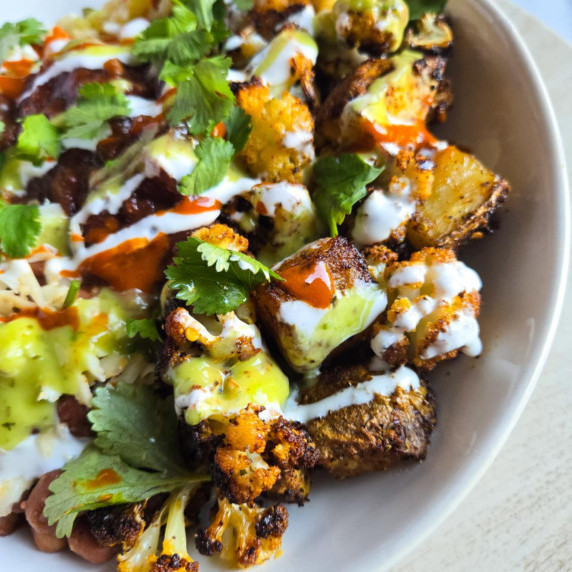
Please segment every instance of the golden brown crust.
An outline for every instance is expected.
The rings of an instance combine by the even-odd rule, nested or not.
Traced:
[[[307,428],[319,451],[319,464],[338,478],[345,478],[376,470],[383,470],[403,460],[422,460],[425,456],[429,438],[436,422],[433,396],[426,386],[422,386],[417,389],[408,391],[398,387],[392,396],[376,396],[367,404],[350,406],[328,413],[325,417],[308,421]],[[317,385],[302,395],[301,403],[310,403],[320,400],[348,386],[366,382],[372,376],[364,366],[357,365],[349,367],[340,367],[321,375]]]

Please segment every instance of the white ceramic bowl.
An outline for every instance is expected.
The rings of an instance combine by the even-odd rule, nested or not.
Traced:
[[[373,474],[341,483],[322,478],[315,481],[310,503],[301,509],[293,508],[281,558],[263,565],[266,572],[341,570],[362,571],[382,570],[402,556],[444,519],[474,485],[496,455],[522,411],[547,356],[561,306],[568,263],[568,212],[566,176],[562,149],[549,99],[527,50],[509,22],[488,0],[450,0],[448,11],[455,27],[455,49],[450,71],[457,100],[441,135],[472,149],[485,163],[509,179],[514,189],[501,220],[500,230],[467,250],[464,258],[479,271],[484,281],[481,325],[485,351],[479,360],[461,359],[437,370],[434,381],[438,402],[438,425],[425,463],[382,474]],[[0,540],[1,570],[77,572],[81,570],[113,570],[113,566],[91,567],[69,555],[43,555],[33,548],[27,531]],[[85,0],[21,0],[5,7],[0,17],[15,20],[32,15],[49,22],[82,5]],[[204,556],[200,564],[202,572],[219,569]]]

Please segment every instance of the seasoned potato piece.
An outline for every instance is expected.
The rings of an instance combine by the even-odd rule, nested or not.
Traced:
[[[305,168],[314,160],[313,138],[314,122],[308,107],[300,100],[289,93],[285,91],[280,98],[271,98],[268,86],[253,82],[240,87],[237,96],[237,103],[252,117],[253,129],[251,135],[244,149],[239,153],[238,157],[254,176],[260,177],[269,182],[287,181],[293,183],[302,182]]]
[[[489,170],[473,156],[460,150],[454,146],[450,146],[435,155],[434,181],[432,193],[426,201],[422,203],[409,224],[407,237],[416,250],[426,246],[438,246],[450,248],[456,248],[471,238],[476,232],[486,229],[491,216],[505,200],[510,190],[508,182]]]
[[[371,277],[364,259],[354,245],[343,237],[322,239],[310,244],[282,262],[275,270],[286,280],[282,282],[275,281],[260,288],[255,293],[255,302],[258,315],[268,335],[274,338],[291,366],[301,372],[309,372],[320,366],[330,353],[348,339],[365,330],[386,307],[386,293]]]
[[[319,376],[317,384],[302,394],[300,400],[301,416],[311,416],[313,411],[328,411],[324,416],[312,418],[306,422],[306,427],[317,448],[319,456],[318,464],[338,478],[344,478],[376,470],[383,470],[403,460],[422,460],[425,456],[430,435],[436,423],[433,395],[411,369],[403,368],[393,373],[380,376],[371,374],[364,366],[356,365],[348,367],[338,367]],[[359,403],[335,409],[336,405],[344,404],[344,391],[364,392],[364,399]],[[328,400],[320,406],[320,400]],[[333,406],[329,411],[330,399]]]

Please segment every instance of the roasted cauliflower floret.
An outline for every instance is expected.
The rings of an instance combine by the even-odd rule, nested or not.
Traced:
[[[451,101],[449,85],[443,76],[446,63],[446,59],[435,56],[424,56],[419,52],[404,50],[390,59],[369,60],[359,65],[353,74],[349,75],[332,90],[318,111],[316,122],[316,139],[318,148],[349,149],[356,148],[378,150],[390,159],[403,149],[416,150],[438,144],[437,140],[427,131],[426,122],[436,117],[442,120]]]
[[[241,230],[248,235],[252,250],[260,261],[269,266],[292,254],[304,245],[321,236],[322,224],[307,189],[303,185],[286,183],[258,184],[225,208],[225,214],[238,225]]]
[[[439,361],[455,357],[460,351],[471,356],[477,356],[481,350],[477,318],[479,313],[481,281],[477,273],[458,260],[452,250],[425,248],[412,255],[409,261],[393,263],[386,268],[384,277],[388,288],[389,303],[385,319],[375,325],[371,347],[380,360],[392,367],[412,363],[421,370],[432,370]]]
[[[172,494],[162,508],[154,517],[149,526],[144,530],[135,543],[128,551],[118,556],[118,572],[198,572],[199,568],[198,562],[194,562],[187,552],[187,536],[184,511],[191,497],[196,489],[196,485],[190,485]],[[160,549],[161,528],[165,525],[163,541]]]
[[[367,329],[386,306],[385,292],[374,281],[369,273],[364,259],[355,246],[344,237],[321,239],[308,245],[278,265],[275,269],[285,280],[281,282],[275,281],[256,290],[254,296],[259,317],[265,330],[276,342],[292,367],[301,372],[311,372],[320,366],[329,355],[344,342]]]
[[[298,484],[305,481],[302,473],[312,469],[317,459],[314,445],[305,430],[300,424],[288,421],[281,417],[277,417],[264,422],[259,418],[262,409],[250,406],[229,421],[223,440],[216,450],[212,465],[213,480],[220,494],[234,503],[251,503],[262,494],[274,488],[272,496],[276,499],[280,487],[284,488],[283,484],[278,483],[284,470],[285,474],[284,479],[293,483],[296,476]],[[289,497],[295,496],[295,502],[303,502],[305,498],[290,492]],[[293,474],[292,471],[301,471],[298,475]]]
[[[409,29],[406,38],[406,43],[412,48],[432,52],[439,53],[450,48],[453,42],[453,33],[444,16],[428,12],[416,21],[413,27]]]
[[[241,86],[237,94],[237,103],[252,117],[253,129],[245,148],[237,155],[253,175],[270,182],[287,181],[293,183],[303,182],[305,168],[314,160],[313,138],[314,122],[308,107],[300,100],[286,91],[280,98],[271,98],[268,86],[255,82]]]
[[[430,435],[435,425],[435,410],[432,394],[411,369],[403,368],[390,374],[374,375],[364,366],[356,365],[335,368],[320,375],[315,385],[301,394],[296,414],[305,421],[308,431],[315,442],[319,456],[318,464],[338,478],[344,478],[375,470],[383,470],[404,460],[422,460],[425,455]]]
[[[277,31],[280,30],[281,26],[294,24],[302,28],[306,29],[309,33],[313,33],[313,23],[314,9],[309,0],[255,0],[254,5],[249,14],[249,18],[254,24],[258,32],[263,36],[267,38],[273,38]]]
[[[338,38],[352,48],[357,47],[377,56],[386,53],[396,51],[402,43],[404,32],[409,20],[409,11],[407,3],[403,0],[337,0],[332,8],[335,19],[335,25]]]
[[[218,498],[218,509],[212,519],[212,524],[207,528],[199,531],[196,538],[196,546],[201,554],[210,556],[217,553],[225,560],[242,568],[261,563],[276,555],[281,545],[281,539],[288,525],[288,514],[286,509],[281,503],[268,508],[233,504],[225,498]]]

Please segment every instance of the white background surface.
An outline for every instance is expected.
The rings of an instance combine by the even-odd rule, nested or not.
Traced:
[[[512,0],[515,4],[524,9],[541,20],[546,25],[558,33],[569,42],[572,43],[572,0]]]
[[[560,324],[550,356],[528,405],[500,454],[478,484],[452,515],[390,572],[551,572],[572,570],[572,354],[572,288],[570,280]],[[572,87],[572,48],[523,12],[505,0],[496,0],[525,40],[534,57],[552,98],[565,147],[569,176],[572,172],[572,110],[570,106]],[[518,4],[536,7],[543,6],[540,12],[547,15],[552,6],[560,6],[562,14],[569,14],[568,20],[559,22],[560,29],[572,28],[572,0],[519,0]]]

